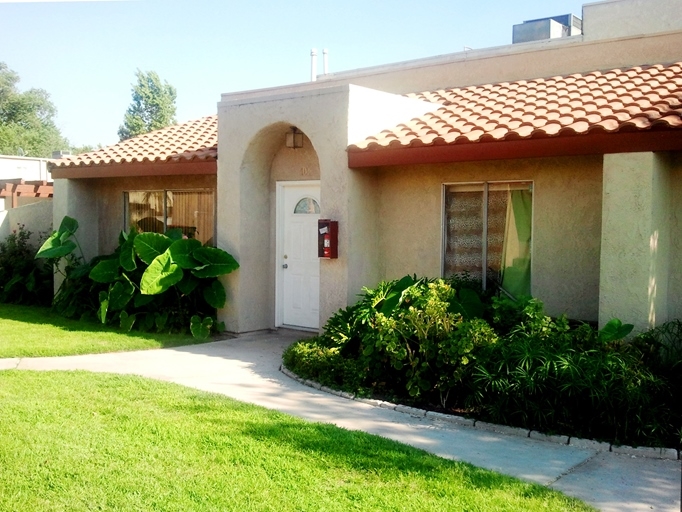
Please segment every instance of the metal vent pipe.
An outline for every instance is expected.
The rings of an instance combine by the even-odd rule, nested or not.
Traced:
[[[311,82],[312,82],[316,81],[317,77],[317,49],[312,47],[311,52]]]

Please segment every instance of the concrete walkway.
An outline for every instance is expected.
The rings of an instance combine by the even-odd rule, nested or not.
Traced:
[[[475,465],[545,485],[581,499],[604,511],[653,511],[680,512],[680,461],[635,457],[506,435],[410,415],[329,394],[303,385],[281,373],[279,369],[283,349],[300,337],[301,333],[282,330],[276,333],[257,333],[207,344],[171,349],[48,358],[0,359],[0,369],[53,370],[84,370],[138,375],[171,382],[225,395],[313,421],[331,423],[345,428],[365,431],[405,443],[447,458],[469,462]]]

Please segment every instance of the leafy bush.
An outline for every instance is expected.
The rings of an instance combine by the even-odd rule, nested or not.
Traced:
[[[53,280],[50,266],[34,260],[36,250],[30,243],[31,231],[25,229],[25,225],[19,224],[0,245],[0,302],[44,306],[49,305],[53,287]]]
[[[626,341],[634,327],[615,318],[599,331],[590,325],[547,316],[540,301],[528,297],[518,301],[480,291],[480,284],[468,279],[431,280],[408,276],[400,280],[380,283],[375,289],[365,289],[361,301],[329,318],[322,336],[293,345],[285,352],[284,365],[303,377],[348,391],[372,393],[427,407],[467,413],[482,419],[546,432],[607,440],[615,443],[675,446],[682,440],[682,379],[682,321],[670,323]]]
[[[363,388],[361,362],[355,359],[347,359],[342,356],[338,347],[332,347],[324,346],[324,338],[317,337],[309,340],[302,340],[289,347],[283,355],[283,362],[285,366],[302,378],[310,379],[332,388],[355,392],[362,392]]]
[[[614,321],[600,333],[585,324],[571,330],[565,318],[553,320],[543,314],[539,301],[530,301],[525,309],[526,318],[492,350],[484,350],[479,355],[477,366],[469,383],[470,392],[467,405],[485,420],[532,429],[623,443],[664,442],[660,437],[667,415],[654,399],[666,383],[641,362],[638,351],[629,344],[613,339],[612,332],[617,333],[619,321]]]
[[[217,278],[234,270],[239,266],[232,256],[220,249],[202,246],[197,240],[183,238],[181,230],[169,230],[166,234],[150,233],[137,233],[134,228],[128,233],[121,233],[117,249],[110,255],[98,257],[86,264],[81,257],[73,256],[78,245],[75,233],[79,225],[75,219],[65,217],[58,231],[54,232],[39,251],[36,258],[65,258],[64,272],[65,278],[54,300],[55,310],[68,317],[94,315],[103,323],[115,323],[128,332],[135,326],[140,330],[183,331],[189,328],[195,337],[206,338],[214,331],[220,329],[215,320],[215,309],[225,306],[226,296],[224,288]]]
[[[380,283],[375,289],[365,289],[363,298],[355,305],[340,311],[328,321],[323,336],[302,346],[297,345],[285,354],[285,365],[291,369],[305,367],[324,367],[324,371],[316,374],[334,375],[336,385],[345,389],[358,383],[358,388],[368,388],[377,393],[389,395],[407,395],[414,398],[435,396],[442,405],[446,403],[452,390],[459,385],[475,357],[472,351],[479,346],[495,343],[496,335],[486,322],[479,318],[483,308],[479,296],[470,289],[462,288],[459,292],[443,280],[418,279],[414,276],[407,276],[400,280]],[[312,362],[316,357],[324,360]]]

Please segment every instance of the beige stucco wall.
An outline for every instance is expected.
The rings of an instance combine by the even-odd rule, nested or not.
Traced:
[[[682,153],[668,155],[667,160],[669,167],[669,176],[671,203],[670,214],[670,227],[671,231],[669,255],[668,304],[668,313],[669,319],[682,319]]]
[[[235,255],[240,264],[240,270],[224,278],[229,298],[228,307],[219,312],[219,317],[225,321],[228,331],[243,332],[274,327],[275,276],[273,256],[276,247],[273,222],[274,207],[272,190],[273,182],[280,178],[294,177],[300,179],[293,167],[285,170],[283,153],[278,155],[284,145],[285,135],[291,126],[296,126],[309,137],[308,141],[317,156],[321,182],[321,216],[339,219],[346,210],[344,195],[335,193],[333,177],[346,167],[347,90],[320,90],[310,96],[295,95],[268,102],[250,101],[219,104],[219,144],[222,153],[218,163],[218,245]],[[338,304],[341,297],[345,298],[345,276],[343,270],[344,255],[342,250],[339,260],[322,262],[321,271],[323,275],[336,274],[342,285],[333,289],[325,288],[321,277],[321,306],[330,302]],[[347,235],[348,225],[340,222],[340,239]]]
[[[583,5],[583,32],[586,40],[608,39],[620,37],[678,30],[682,30],[682,0],[608,0]]]
[[[442,187],[444,183],[516,180],[530,180],[534,181],[532,268],[532,294],[544,301],[547,312],[552,315],[567,314],[570,318],[595,321],[598,316],[600,238],[601,234],[602,157],[581,157],[577,158],[536,159],[400,167],[362,171],[378,175],[380,276],[385,279],[395,279],[411,273],[433,277],[441,275],[442,233]]]
[[[669,273],[670,266],[671,212],[672,205],[670,157],[666,154],[646,153],[604,155],[603,219],[600,294],[600,326],[614,317],[633,324],[640,330],[659,325],[669,319],[668,299]]]
[[[41,235],[49,234],[52,226],[52,199],[42,199],[44,200],[29,203],[19,207],[6,210],[0,210],[0,241],[4,241],[7,236],[20,224],[24,225],[26,230],[31,231],[31,236],[30,241],[34,246],[38,245]]]
[[[93,188],[93,180],[76,180],[58,179],[54,181],[53,206],[53,223],[54,229],[58,229],[63,218],[67,215],[79,221],[79,227],[77,235],[84,258],[88,261],[99,254],[99,226],[98,197]],[[55,289],[61,284],[56,280]]]
[[[118,235],[124,227],[124,200],[123,193],[127,191],[183,190],[200,189],[215,189],[217,177],[209,175],[197,175],[193,176],[132,177],[126,178],[107,178],[92,180],[88,180],[97,198],[98,234],[98,254],[107,254],[113,252],[118,245]]]
[[[359,87],[345,85],[338,87],[319,87],[314,90],[265,98],[234,96],[219,104],[219,145],[221,149],[218,174],[218,245],[233,253],[241,265],[240,270],[224,279],[231,300],[228,308],[218,313],[230,332],[243,332],[274,327],[276,323],[275,304],[275,269],[281,256],[276,254],[275,185],[277,181],[320,179],[321,216],[339,221],[339,259],[320,261],[320,326],[335,311],[355,300],[362,287],[378,277],[379,254],[376,250],[377,209],[375,176],[348,170],[346,149],[350,141],[368,136],[385,125],[386,119],[412,117],[433,109],[433,105]],[[291,153],[283,148],[286,132],[294,125],[307,135],[306,147],[310,146],[312,153]],[[263,215],[253,215],[249,212],[267,212]],[[317,160],[319,171],[315,168],[313,154]],[[306,175],[301,173],[301,167],[308,168]]]
[[[64,179],[55,180],[54,207],[54,225],[56,230],[64,215],[69,215],[79,221],[78,239],[88,260],[97,255],[112,253],[118,245],[118,236],[124,225],[124,203],[123,192],[134,190],[164,190],[215,189],[217,177],[209,175],[199,175],[195,176],[177,176],[110,178],[70,180]]]
[[[31,203],[8,210],[8,223],[11,230],[16,228],[18,224],[24,225],[26,230],[31,231],[30,241],[33,245],[38,246],[41,236],[50,235],[53,221],[53,204],[52,200],[43,200]]]
[[[239,98],[266,98],[284,94],[311,92],[320,88],[351,84],[396,94],[508,81],[512,81],[649,64],[678,62],[680,58],[679,49],[682,45],[682,30],[643,35],[632,35],[610,39],[586,40],[579,36],[466,51],[428,58],[330,74],[318,77],[318,81],[223,95],[223,101]],[[647,14],[646,9],[640,18]]]

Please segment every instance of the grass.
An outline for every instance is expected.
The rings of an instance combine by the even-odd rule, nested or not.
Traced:
[[[21,357],[56,356],[123,351],[169,347],[199,343],[189,335],[132,332],[126,333],[93,321],[79,321],[64,318],[51,312],[49,308],[4,304],[0,304],[0,358]]]
[[[583,503],[545,488],[461,463],[442,459],[419,450],[375,436],[312,423],[219,396],[143,378],[79,372],[36,372],[11,370],[0,372],[0,511],[83,511],[87,510],[156,511],[291,511],[404,510],[531,511],[592,511]]]

